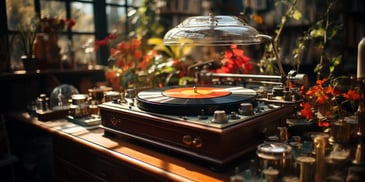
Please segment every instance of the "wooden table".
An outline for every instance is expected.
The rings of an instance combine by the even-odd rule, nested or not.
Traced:
[[[185,158],[170,154],[166,151],[161,151],[152,147],[146,146],[124,139],[108,138],[104,136],[104,130],[99,126],[85,127],[72,123],[65,119],[61,119],[43,122],[25,112],[14,112],[5,114],[7,121],[19,124],[29,128],[36,128],[50,135],[52,139],[54,166],[56,179],[60,181],[163,181],[207,181],[211,182],[218,181],[228,181],[233,174],[233,170],[229,169],[224,171],[214,171],[205,166],[191,160]]]

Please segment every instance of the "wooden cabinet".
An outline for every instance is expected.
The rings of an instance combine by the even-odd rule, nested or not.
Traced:
[[[167,181],[160,178],[146,173],[141,170],[136,169],[133,166],[114,159],[97,151],[81,145],[70,140],[59,137],[54,138],[55,169],[57,181],[96,181],[107,181],[111,182],[124,181],[150,181],[152,182],[157,181]]]
[[[104,137],[104,129],[99,126],[89,127],[83,127],[70,122],[65,119],[61,119],[44,122],[40,121],[35,117],[30,116],[28,113],[16,112],[14,113],[5,113],[5,119],[8,125],[10,137],[12,144],[12,152],[19,157],[15,173],[18,178],[15,182],[27,181],[31,182],[48,181],[78,182],[81,181],[96,182],[105,181],[114,182],[127,181],[146,181],[150,182],[165,181],[207,181],[211,182],[222,181],[228,181],[230,176],[234,173],[233,169],[217,172],[210,169],[207,166],[201,165],[196,161],[185,158],[181,158],[170,153],[153,148],[121,138],[120,139]],[[47,141],[47,145],[32,145],[37,148],[29,150],[29,146],[35,141],[40,139]],[[25,155],[39,156],[29,163],[24,157]],[[39,169],[35,170],[24,169],[25,164],[30,164]],[[42,153],[47,150],[46,154]]]

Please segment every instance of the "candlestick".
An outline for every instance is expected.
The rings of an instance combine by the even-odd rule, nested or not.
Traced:
[[[358,140],[358,142],[356,151],[355,155],[355,159],[353,161],[354,164],[363,165],[365,165],[365,79],[358,79],[359,81],[359,90],[360,96],[358,109],[357,113],[358,125],[358,130],[357,134],[359,142]]]
[[[357,64],[357,78],[364,78],[365,76],[365,37],[363,37],[359,43],[358,45],[358,49]]]
[[[314,138],[314,145],[316,154],[315,158],[316,162],[315,169],[315,174],[314,181],[317,182],[323,182],[326,176],[326,171],[325,173],[326,168],[325,159],[326,139],[325,137],[319,135]]]

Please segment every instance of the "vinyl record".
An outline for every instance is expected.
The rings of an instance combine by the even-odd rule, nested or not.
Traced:
[[[233,111],[237,111],[241,103],[254,102],[256,98],[256,91],[238,86],[215,86],[189,87],[167,87],[160,89],[156,89],[139,92],[137,96],[137,106],[142,110],[156,113],[165,114],[185,116],[204,115],[212,115],[215,110],[225,110],[227,114]]]

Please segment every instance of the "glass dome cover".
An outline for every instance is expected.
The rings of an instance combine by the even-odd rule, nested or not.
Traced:
[[[184,45],[188,44],[197,45],[232,45],[230,44],[245,45],[258,44],[263,42],[264,39],[271,38],[264,35],[260,34],[256,29],[250,26],[241,19],[235,16],[214,16],[196,16],[190,17],[186,19],[178,25],[172,29],[167,32],[164,37],[164,44],[169,45]]]

